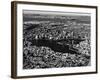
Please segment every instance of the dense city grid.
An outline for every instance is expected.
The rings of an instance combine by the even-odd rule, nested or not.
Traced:
[[[69,67],[73,67],[90,66],[91,64],[91,59],[90,61],[91,55],[90,41],[91,43],[90,36],[90,27],[91,29],[90,20],[90,15],[85,15],[85,16],[81,14],[81,15],[69,15],[65,13],[65,15],[46,14],[46,12],[44,12],[45,14],[34,13],[34,11],[26,11],[27,12],[26,14],[24,9],[23,14],[23,69],[31,69],[48,68],[56,68]]]

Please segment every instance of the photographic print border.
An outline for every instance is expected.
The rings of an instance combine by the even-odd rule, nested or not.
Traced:
[[[49,3],[45,3],[35,2],[31,2],[17,1],[12,1],[11,4],[11,77],[14,78],[30,78],[35,77],[33,78],[38,77],[45,77],[56,76],[60,76],[73,75],[88,74],[92,74],[97,73],[98,69],[97,65],[98,61],[97,60],[98,60],[97,49],[97,43],[98,45],[97,41],[98,43],[97,39],[98,35],[97,28],[98,21],[97,18],[98,20],[97,15],[98,11],[97,6],[93,6],[83,5],[79,5],[67,4],[63,4]],[[39,75],[27,76],[18,76],[17,73],[17,4],[26,4],[31,5],[29,4],[33,5],[31,4],[35,5],[33,4],[37,5],[41,5],[52,6],[67,7],[75,7],[79,8],[77,7],[82,8],[91,8],[96,9],[96,67],[96,71],[92,72],[84,72],[74,73],[70,73],[56,74],[43,75]]]

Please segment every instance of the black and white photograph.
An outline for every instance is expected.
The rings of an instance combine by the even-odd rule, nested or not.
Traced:
[[[38,77],[59,76],[68,75],[92,74],[98,73],[97,72],[97,6],[88,6],[80,5],[60,4],[45,3],[27,2],[21,2],[15,1],[13,2],[12,3],[12,31],[11,29],[12,35],[12,47],[11,64],[12,68],[11,69],[12,74],[12,78],[19,78]]]
[[[77,15],[69,15],[72,13],[63,13],[66,15],[61,15],[53,14],[58,12],[52,12],[53,13],[51,14],[47,14],[45,12],[37,11],[23,10],[23,69],[30,69],[49,68],[53,68],[72,67],[78,67],[87,66],[91,66],[91,37],[90,31],[91,33],[91,27],[90,22],[91,24],[91,18],[90,14],[75,13],[73,13]],[[46,12],[49,13],[52,13],[50,12]],[[58,13],[60,13],[59,11]]]

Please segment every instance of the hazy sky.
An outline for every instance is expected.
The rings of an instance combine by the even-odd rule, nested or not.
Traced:
[[[47,11],[42,11],[30,10],[23,10],[23,13],[26,14],[43,14],[56,15],[71,15],[84,16],[90,16],[92,14],[88,13],[84,13],[72,12],[74,13],[70,12],[61,12],[53,11],[55,12]]]

